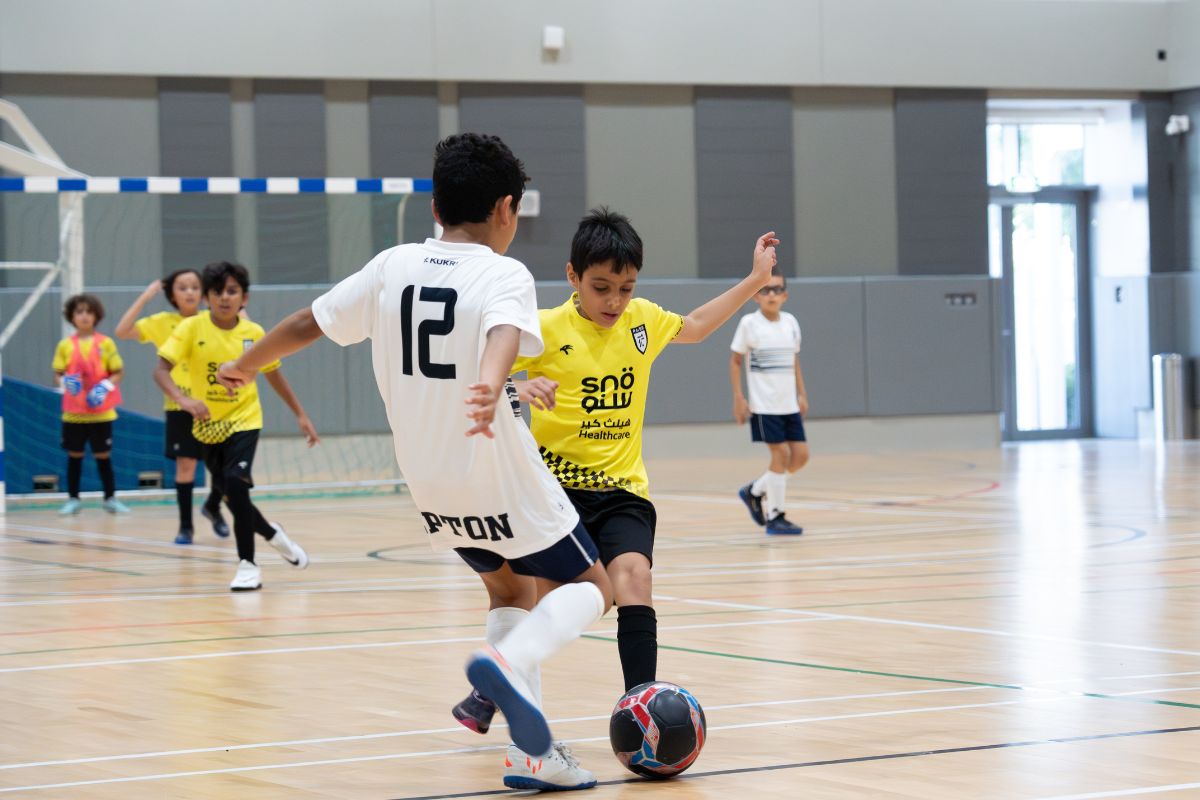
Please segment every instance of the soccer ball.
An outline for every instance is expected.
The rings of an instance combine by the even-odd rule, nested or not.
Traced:
[[[650,778],[665,779],[683,772],[697,759],[706,739],[706,722],[703,709],[690,692],[672,683],[658,681],[637,685],[618,700],[610,720],[610,743],[618,759],[630,772]]]

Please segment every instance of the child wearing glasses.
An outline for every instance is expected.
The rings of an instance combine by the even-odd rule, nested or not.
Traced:
[[[762,287],[752,298],[760,309],[740,319],[731,345],[730,376],[733,395],[733,416],[740,425],[749,420],[753,442],[765,442],[769,451],[769,467],[760,477],[741,488],[738,493],[756,523],[765,527],[768,535],[799,535],[804,531],[785,517],[785,507],[787,476],[808,464],[809,452],[803,422],[809,406],[799,356],[802,332],[794,315],[781,309],[788,297],[785,278],[777,266],[768,284]],[[748,360],[748,400],[742,389],[743,364]]]

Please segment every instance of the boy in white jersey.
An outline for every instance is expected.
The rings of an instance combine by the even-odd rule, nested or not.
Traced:
[[[466,667],[475,689],[494,699],[507,718],[515,746],[508,749],[506,785],[529,789],[589,788],[596,778],[580,768],[564,745],[554,745],[540,706],[538,664],[601,617],[613,601],[608,579],[570,501],[542,462],[508,379],[516,356],[542,352],[533,278],[522,263],[503,256],[516,234],[518,204],[527,179],[521,164],[499,138],[468,133],[450,137],[437,145],[433,175],[433,212],[444,231],[440,239],[391,248],[282,323],[234,362],[221,367],[221,382],[236,386],[263,365],[312,343],[323,335],[344,347],[370,337],[375,375],[394,436],[396,456],[429,541],[435,550],[455,550],[480,576],[494,601],[487,626],[488,649],[473,654]],[[537,604],[533,580],[535,576],[547,592]]]
[[[730,376],[733,393],[733,416],[740,425],[750,420],[752,441],[766,443],[770,453],[769,469],[757,479],[739,490],[739,496],[747,506],[754,521],[772,535],[800,535],[804,530],[785,518],[786,476],[803,468],[810,458],[803,422],[809,406],[798,355],[801,344],[801,331],[796,318],[781,308],[787,299],[786,281],[780,270],[776,268],[769,283],[753,297],[760,310],[740,319],[731,345]],[[748,354],[749,401],[742,392],[743,365]]]

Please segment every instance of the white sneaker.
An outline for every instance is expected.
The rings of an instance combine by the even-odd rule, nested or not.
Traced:
[[[252,591],[261,589],[261,570],[257,565],[246,560],[241,560],[234,578],[231,582],[230,591]]]
[[[303,569],[309,565],[309,559],[305,551],[297,544],[290,539],[282,527],[278,523],[270,522],[271,526],[275,529],[275,534],[268,542],[288,563],[297,568]]]
[[[555,741],[550,752],[541,757],[529,756],[514,745],[509,745],[506,755],[503,782],[505,786],[513,789],[551,791],[588,789],[595,786],[597,781],[594,774],[580,766],[577,759],[565,743]]]

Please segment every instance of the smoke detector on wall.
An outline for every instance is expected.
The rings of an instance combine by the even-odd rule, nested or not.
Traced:
[[[1190,128],[1190,117],[1187,115],[1171,115],[1168,119],[1165,129],[1165,133],[1170,136],[1178,136],[1189,132]]]

